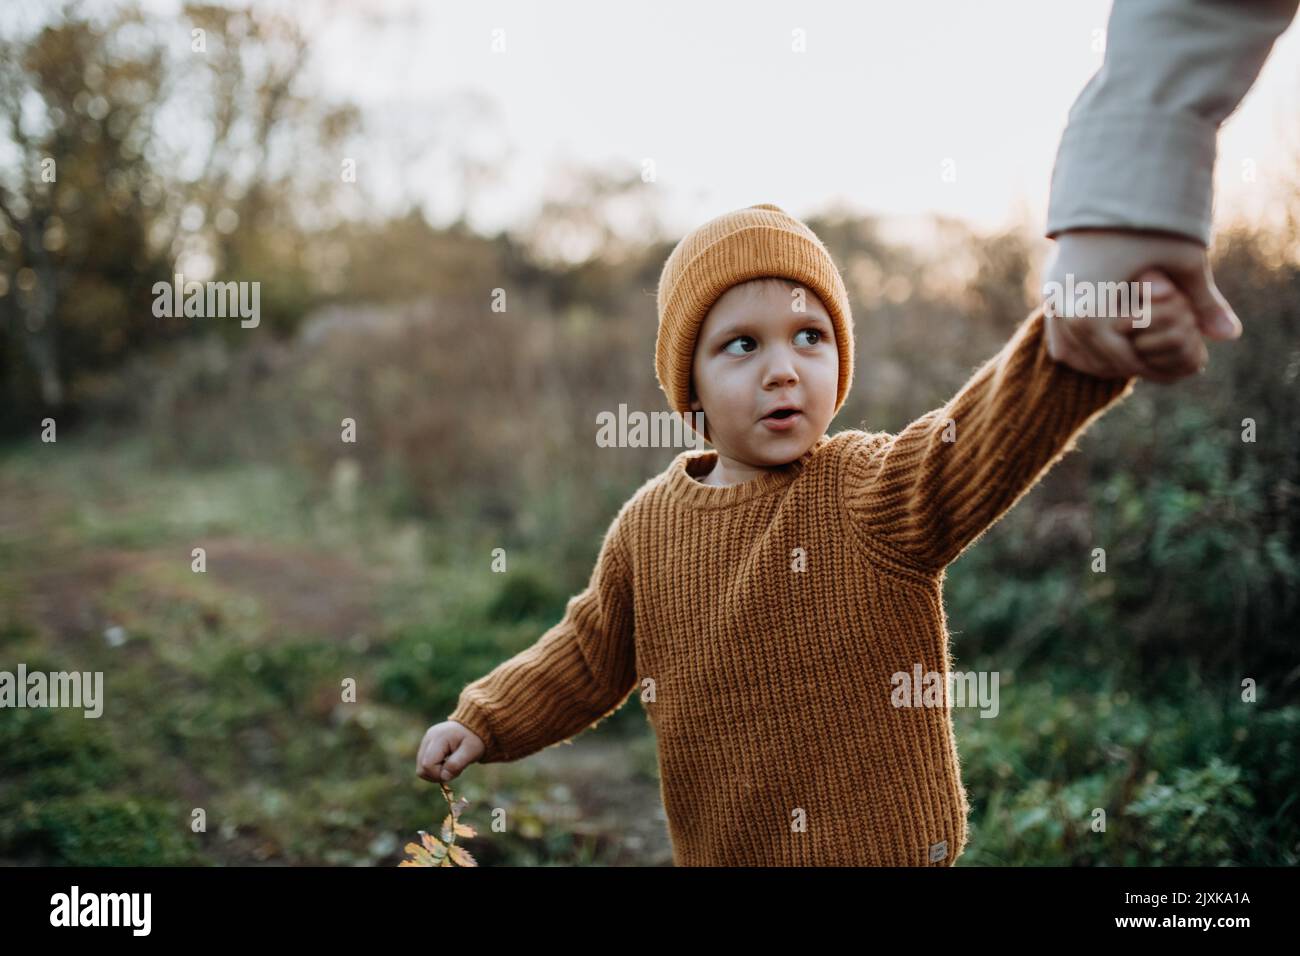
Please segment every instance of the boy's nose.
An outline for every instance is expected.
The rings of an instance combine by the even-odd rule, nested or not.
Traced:
[[[764,387],[779,387],[784,385],[795,384],[799,381],[793,362],[784,356],[780,358],[774,358],[765,371],[764,382]]]

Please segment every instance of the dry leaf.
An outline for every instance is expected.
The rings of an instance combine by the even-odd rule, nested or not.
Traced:
[[[408,843],[404,849],[411,858],[401,861],[398,865],[402,867],[429,866],[478,866],[477,861],[466,849],[456,843],[457,837],[472,837],[477,835],[473,827],[459,822],[459,816],[469,802],[465,797],[453,800],[450,788],[444,782],[441,786],[449,811],[441,826],[441,840],[422,830],[418,831],[422,843]]]

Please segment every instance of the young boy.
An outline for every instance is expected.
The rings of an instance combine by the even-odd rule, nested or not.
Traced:
[[[469,764],[517,760],[576,734],[614,712],[637,687],[657,737],[662,794],[676,865],[952,865],[966,845],[968,809],[948,707],[894,705],[895,673],[936,672],[946,683],[950,660],[942,588],[946,567],[1028,491],[1100,413],[1129,393],[1136,379],[1091,377],[1050,358],[1041,307],[1024,320],[1001,351],[977,371],[952,400],[895,433],[824,430],[847,397],[853,370],[853,327],[846,290],[826,248],[807,226],[768,203],[715,218],[681,240],[664,265],[658,292],[657,377],[677,412],[704,411],[705,437],[716,450],[681,453],[624,504],[608,529],[588,587],[569,601],[564,618],[534,644],[464,689],[450,719],[428,728],[416,767],[424,779],[450,781]],[[1188,301],[1158,282],[1144,329],[1125,328],[1144,357],[1172,368],[1202,347]]]

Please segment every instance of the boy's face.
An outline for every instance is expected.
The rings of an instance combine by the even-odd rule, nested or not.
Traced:
[[[799,458],[824,433],[833,416],[838,386],[838,350],[833,326],[822,302],[811,290],[792,283],[750,282],[730,287],[713,305],[700,329],[692,365],[692,410],[704,412],[708,438],[721,456],[752,467],[776,467]],[[779,407],[792,407],[798,411],[784,418],[769,415]]]

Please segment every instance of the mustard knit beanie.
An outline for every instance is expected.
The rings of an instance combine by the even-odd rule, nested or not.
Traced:
[[[662,270],[657,292],[658,332],[656,347],[656,377],[672,409],[687,415],[690,411],[690,380],[697,335],[707,313],[720,296],[732,286],[756,278],[772,276],[789,279],[812,290],[823,302],[834,328],[839,362],[838,392],[835,407],[837,413],[851,386],[854,362],[852,317],[846,289],[828,250],[810,228],[775,205],[763,203],[716,217],[684,236],[670,254]]]

